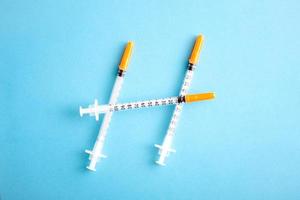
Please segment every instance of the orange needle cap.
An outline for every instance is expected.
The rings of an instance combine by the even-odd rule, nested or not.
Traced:
[[[125,71],[126,71],[126,70],[128,66],[132,51],[134,44],[133,42],[129,41],[127,44],[124,52],[120,63],[119,65],[119,69]]]
[[[196,41],[195,41],[193,49],[189,59],[189,63],[190,63],[195,65],[198,61],[200,53],[201,48],[203,43],[204,37],[201,35],[199,35],[196,39]]]
[[[211,92],[207,93],[202,93],[196,94],[186,95],[185,97],[185,101],[186,103],[190,103],[200,101],[214,99],[215,97],[215,93]]]

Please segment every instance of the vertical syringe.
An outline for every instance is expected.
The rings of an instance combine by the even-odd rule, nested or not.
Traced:
[[[106,157],[102,152],[104,143],[107,133],[108,128],[113,114],[113,112],[107,112],[105,115],[95,143],[92,151],[88,150],[84,151],[89,154],[89,158],[90,162],[88,166],[87,165],[87,169],[94,171],[96,171],[96,165],[100,158],[104,158]],[[116,104],[121,88],[123,83],[124,77],[129,61],[132,52],[133,46],[133,42],[128,42],[124,52],[120,63],[118,72],[111,95],[109,102],[109,104]],[[98,120],[100,115],[95,113],[95,117],[97,121]],[[99,104],[97,103],[99,102],[95,101],[95,105]]]
[[[175,152],[175,150],[171,148],[173,139],[175,133],[175,129],[179,119],[183,106],[182,104],[178,104],[175,108],[172,117],[166,134],[162,145],[155,144],[155,147],[159,148],[159,159],[155,162],[158,164],[164,166],[166,157],[168,156],[170,152]],[[191,83],[193,75],[193,73],[196,67],[198,60],[201,48],[203,41],[203,36],[199,35],[196,39],[191,55],[189,59],[188,67],[180,93],[180,96],[184,96],[187,93]]]

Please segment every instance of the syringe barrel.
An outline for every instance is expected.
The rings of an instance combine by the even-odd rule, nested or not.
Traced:
[[[179,103],[178,98],[179,97],[172,97],[168,98],[158,99],[142,101],[134,102],[119,104],[109,105],[109,110],[110,112],[121,111],[129,110],[133,109],[146,108],[160,106],[172,105],[177,104]]]

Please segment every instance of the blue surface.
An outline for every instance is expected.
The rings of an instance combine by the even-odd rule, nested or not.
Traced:
[[[0,100],[1,106],[0,125],[0,200],[41,199],[248,199],[300,199],[300,127],[299,123],[300,105],[300,44],[299,35],[300,5],[298,1],[254,1],[248,0],[223,3],[211,1],[103,1],[0,1]],[[104,151],[109,157],[98,164],[96,173],[87,171],[88,156],[83,151],[93,146],[100,124],[95,122],[93,118],[80,118],[78,111],[79,105],[87,105],[98,97],[100,103],[107,103],[115,77],[117,66],[127,40],[135,41],[135,48],[119,101],[124,102],[177,95],[183,78],[187,60],[195,38],[198,33],[203,33],[205,40],[199,64],[189,92],[215,91],[218,98],[214,101],[184,106],[174,145],[178,153],[170,155],[165,168],[153,164],[158,152],[152,144],[161,143],[174,107],[149,109],[118,113],[113,116]]]

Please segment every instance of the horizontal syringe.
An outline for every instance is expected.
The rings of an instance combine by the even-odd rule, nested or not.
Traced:
[[[183,103],[190,103],[200,101],[213,99],[216,95],[212,92],[208,92],[210,93],[204,93],[187,95],[183,96],[158,99],[142,101],[126,103],[117,104],[99,105],[97,100],[95,100],[94,104],[91,105],[87,108],[82,108],[80,105],[80,116],[82,116],[85,114],[89,114],[90,116],[94,116],[98,118],[99,114],[104,113],[111,112],[122,111],[141,108],[145,108],[159,106],[171,105],[175,105]]]

